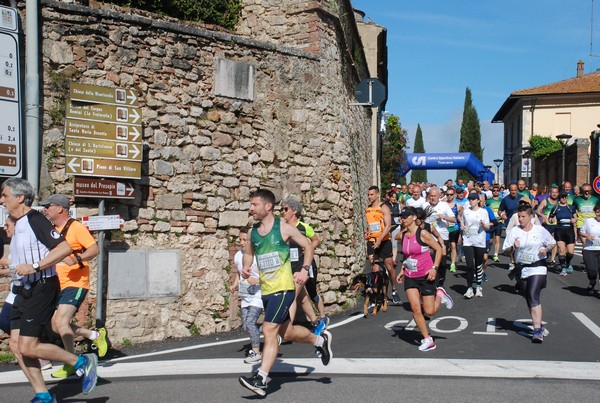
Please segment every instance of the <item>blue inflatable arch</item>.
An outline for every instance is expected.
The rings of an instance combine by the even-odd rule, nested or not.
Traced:
[[[407,153],[407,167],[399,172],[401,176],[405,176],[409,171],[418,169],[423,170],[437,170],[460,169],[465,169],[474,177],[480,181],[487,180],[490,184],[494,183],[495,175],[490,169],[485,167],[481,161],[471,153]]]

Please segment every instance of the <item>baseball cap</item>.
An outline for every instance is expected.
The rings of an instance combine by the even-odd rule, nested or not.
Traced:
[[[480,197],[479,194],[475,193],[470,193],[468,196],[468,200],[479,200]]]
[[[64,208],[68,209],[70,205],[70,200],[67,196],[60,194],[55,194],[50,196],[46,199],[40,202],[39,204],[44,207],[51,205],[58,205],[63,207]]]
[[[521,203],[531,204],[531,201],[529,197],[525,196],[524,196],[520,198],[518,202]]]
[[[417,212],[415,208],[408,206],[410,207],[407,207],[400,212],[400,216],[404,218],[411,216],[417,216]]]

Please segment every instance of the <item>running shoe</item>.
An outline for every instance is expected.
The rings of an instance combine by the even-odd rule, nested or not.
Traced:
[[[97,380],[97,365],[98,363],[96,354],[84,354],[83,357],[85,358],[86,362],[81,369],[83,369],[82,382],[82,392],[86,395],[90,393],[94,388],[96,384]]]
[[[392,299],[393,303],[398,305],[401,304],[401,300],[396,290],[395,289],[392,293]]]
[[[51,377],[53,378],[60,379],[66,378],[74,374],[75,374],[76,371],[74,367],[70,365],[66,364],[62,366],[62,367],[55,371],[51,373]]]
[[[567,274],[567,270],[566,268],[562,268],[561,272],[560,272],[559,276],[563,277],[567,276],[568,272]]]
[[[482,275],[482,282],[487,282],[487,274],[484,272]]]
[[[509,263],[508,270],[511,271],[515,269],[515,264],[513,263]]]
[[[100,358],[104,357],[106,355],[108,347],[106,339],[106,330],[103,326],[102,328],[97,329],[99,336],[98,338],[92,341],[92,349],[96,349]]]
[[[568,274],[569,273],[573,273],[574,270],[572,265],[569,265],[567,269]]]
[[[483,297],[482,287],[478,286],[476,289],[475,296],[478,297]]]
[[[453,305],[453,300],[443,287],[438,287],[437,289],[437,293],[441,298],[441,303],[445,305],[447,309],[452,309]]]
[[[277,335],[277,339],[278,345],[281,345],[283,341],[282,335],[281,337],[278,333]]]
[[[543,328],[538,328],[540,329],[534,329],[532,339],[532,343],[534,343],[538,344],[543,342],[544,335],[543,332]]]
[[[595,284],[588,284],[587,291],[588,294],[593,294],[595,290]]]
[[[53,395],[51,395],[50,400],[44,399],[36,395],[31,401],[33,403],[56,403],[57,401],[55,396]]]
[[[251,377],[246,377],[242,376],[238,379],[240,384],[254,393],[262,397],[266,396],[267,385],[259,375],[256,374]]]
[[[436,348],[436,344],[434,342],[432,337],[431,336],[427,338],[421,340],[421,345],[419,346],[419,350],[422,351],[428,351],[433,350]]]
[[[329,317],[325,317],[318,321],[318,322],[313,332],[316,335],[321,335],[322,332],[327,329],[328,326],[330,321]]]
[[[327,366],[333,357],[333,352],[331,348],[332,338],[331,333],[326,330],[320,335],[323,337],[324,341],[322,346],[317,348],[321,354],[321,360],[323,365]]]
[[[453,262],[450,266],[450,272],[454,273],[455,271],[456,273],[456,266]]]
[[[472,287],[469,287],[464,295],[465,298],[470,299],[474,296],[474,292]]]
[[[244,359],[244,363],[252,364],[261,362],[262,358],[262,355],[259,351],[258,353],[252,350],[251,349],[248,353],[247,357]]]
[[[493,254],[492,260],[495,262],[499,262],[499,258],[497,254],[495,254],[494,256]]]
[[[41,359],[39,360],[40,364],[40,368],[42,371],[52,369],[53,366],[51,361],[43,359]]]

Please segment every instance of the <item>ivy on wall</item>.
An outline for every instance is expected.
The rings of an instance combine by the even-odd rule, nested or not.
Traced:
[[[553,139],[549,136],[532,135],[529,140],[529,144],[533,147],[533,158],[544,159],[550,155],[562,149],[560,141]]]
[[[218,25],[232,30],[236,25],[240,16],[242,0],[103,0],[104,2],[148,11],[173,17],[184,20],[201,22]]]

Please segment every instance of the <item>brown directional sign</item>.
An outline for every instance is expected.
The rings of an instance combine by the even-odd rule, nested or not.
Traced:
[[[74,180],[74,195],[81,197],[104,198],[134,199],[136,195],[135,190],[131,183],[121,182],[112,180],[76,178]]]
[[[138,106],[138,97],[134,90],[131,89],[106,87],[90,84],[79,83],[73,82],[70,87],[70,99],[74,101],[80,101],[92,103],[111,104],[117,105]]]
[[[66,174],[85,176],[110,177],[126,178],[137,179],[141,178],[141,162],[111,160],[107,159],[72,157],[66,157]]]
[[[142,161],[142,150],[140,144],[112,141],[106,141],[74,137],[66,137],[65,144],[65,152],[67,157],[73,156],[78,157],[87,157],[113,159],[131,161]]]
[[[66,117],[73,119],[81,119],[89,121],[115,123],[124,125],[129,124],[141,124],[141,114],[138,108],[114,105],[94,104],[90,104],[74,101],[70,101],[67,106],[67,110]]]
[[[65,128],[65,132],[67,136],[88,138],[104,140],[112,140],[134,142],[141,145],[142,141],[142,132],[141,125],[118,125],[109,123],[93,122],[82,120],[66,119]]]

